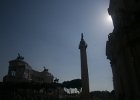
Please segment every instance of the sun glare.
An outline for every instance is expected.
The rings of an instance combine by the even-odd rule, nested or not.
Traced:
[[[112,22],[112,19],[110,15],[107,16],[107,21]]]
[[[108,25],[112,25],[113,24],[112,19],[112,17],[107,13],[103,16],[106,16],[104,18],[104,22]]]

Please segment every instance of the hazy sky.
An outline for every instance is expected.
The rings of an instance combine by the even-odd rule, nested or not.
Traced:
[[[39,71],[43,71],[43,66],[46,66],[52,74],[56,77],[60,79],[60,82],[77,78],[80,78],[80,52],[78,48],[81,37],[81,33],[84,33],[84,38],[88,45],[87,51],[88,61],[89,74],[90,84],[90,91],[101,90],[109,90],[109,91],[113,89],[112,76],[111,68],[109,62],[106,58],[105,52],[105,48],[108,34],[113,31],[113,26],[111,21],[108,16],[107,9],[109,6],[109,0],[1,0],[1,6],[2,8],[0,20],[1,25],[0,30],[0,78],[2,81],[2,77],[7,74],[8,70],[8,61],[16,58],[19,52],[25,58],[24,60],[30,64],[32,68]]]

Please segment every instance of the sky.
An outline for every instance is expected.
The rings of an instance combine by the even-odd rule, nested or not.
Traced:
[[[102,90],[106,90],[111,91],[113,88],[112,73],[109,61],[106,56],[105,52],[106,42],[108,38],[108,34],[112,32],[113,28],[112,21],[109,16],[107,10],[109,6],[109,0],[0,0],[1,4],[0,29],[0,79],[2,82],[2,77],[8,73],[8,66],[9,66],[8,62],[16,58],[19,52],[25,59],[23,60],[31,65],[34,70],[42,71],[44,66],[57,78],[59,79],[59,82],[80,78],[80,69],[81,71],[80,64],[80,52],[78,48],[81,37],[82,32],[85,40],[88,45],[87,50],[88,67],[89,73],[89,77],[90,91]]]

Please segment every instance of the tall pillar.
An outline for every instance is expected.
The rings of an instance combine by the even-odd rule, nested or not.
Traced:
[[[90,98],[89,93],[89,83],[88,70],[87,59],[87,55],[86,51],[87,45],[83,38],[83,34],[81,34],[81,39],[79,47],[80,51],[81,61],[81,73],[82,87],[82,92],[81,99],[84,100],[89,100],[89,96]]]

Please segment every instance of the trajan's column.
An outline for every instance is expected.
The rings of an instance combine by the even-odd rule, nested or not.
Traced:
[[[88,72],[87,57],[86,51],[87,45],[83,38],[83,32],[81,35],[81,40],[79,45],[81,60],[81,73],[82,87],[82,91],[81,100],[89,100],[89,81]]]

